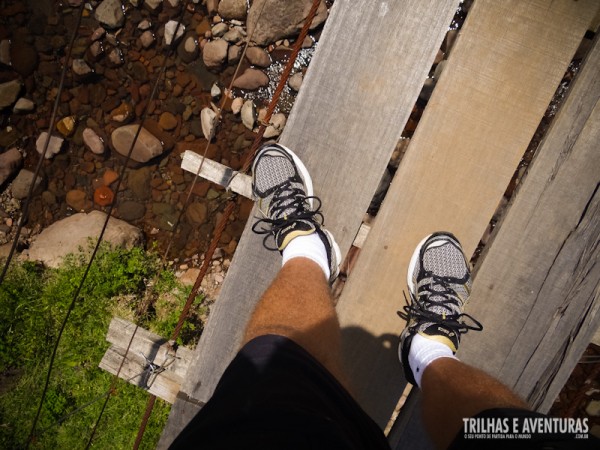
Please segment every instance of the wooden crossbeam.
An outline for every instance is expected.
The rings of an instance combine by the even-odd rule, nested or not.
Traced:
[[[429,71],[458,4],[458,0],[407,0],[400,2],[381,2],[375,5],[369,0],[356,0],[352,2],[334,2],[318,46],[281,138],[281,143],[294,150],[310,170],[316,193],[323,201],[326,226],[335,236],[343,255],[347,253],[360,227],[362,219],[375,192]],[[221,375],[239,348],[244,330],[254,306],[280,267],[280,255],[263,249],[262,238],[253,234],[248,223],[236,251],[218,299],[214,305],[182,388],[182,396],[190,396],[196,402],[176,401],[158,447],[167,448],[174,438],[197,412],[196,401],[205,402],[210,398]]]
[[[252,182],[251,177],[245,174],[237,172],[226,166],[210,159],[206,158],[204,164],[202,164],[203,157],[190,150],[186,150],[183,154],[181,168],[192,173],[217,184],[250,199],[253,199],[252,190]],[[201,166],[201,172],[197,172]]]
[[[103,357],[99,365],[100,368],[114,374],[118,372],[125,355],[126,359],[118,376],[135,385],[146,389],[152,394],[170,403],[174,403],[189,365],[193,351],[185,347],[178,347],[175,353],[169,349],[167,340],[126,320],[114,317],[111,321],[107,335],[107,341],[112,344]],[[126,350],[134,333],[136,333],[127,353]]]

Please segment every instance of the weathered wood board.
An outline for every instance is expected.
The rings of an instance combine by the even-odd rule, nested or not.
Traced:
[[[458,4],[458,0],[414,0],[398,2],[360,0],[352,2],[334,2],[320,41],[281,139],[281,143],[293,149],[303,160],[311,172],[316,194],[323,200],[326,225],[335,235],[343,254],[347,252],[360,227],[361,222],[425,80]],[[240,241],[219,298],[210,313],[210,318],[197,349],[195,361],[188,372],[180,397],[189,397],[192,401],[178,400],[172,409],[169,420],[158,447],[165,448],[198,410],[197,402],[204,403],[210,398],[220,376],[237,351],[250,314],[259,298],[280,267],[280,256],[262,248],[262,238],[253,234],[248,223]]]
[[[199,167],[201,169],[199,175],[201,177],[229,189],[234,192],[248,198],[253,199],[252,188],[252,182],[251,177],[245,174],[234,171],[229,167],[207,158],[205,159],[200,155],[190,150],[186,150],[183,154],[181,168],[197,175]]]
[[[170,403],[174,402],[188,368],[193,352],[185,347],[178,347],[175,353],[168,349],[167,340],[126,320],[114,317],[110,324],[106,339],[112,344],[101,360],[99,367],[113,374],[118,372],[126,352],[127,356],[119,374],[120,378],[146,389],[152,394]],[[147,369],[149,361],[163,368],[158,371],[152,372]]]
[[[466,339],[459,353],[461,358],[497,376],[540,411],[547,412],[600,324],[600,76],[600,43],[597,38],[594,46],[538,152],[527,176],[509,209],[477,273],[468,312],[484,322],[484,332]]]
[[[415,246],[425,235],[438,230],[453,231],[462,242],[468,255],[472,254],[491,218],[566,69],[599,5],[597,1],[573,1],[513,0],[505,1],[479,0],[474,3],[439,81],[401,164],[338,304],[344,340],[344,355],[349,376],[354,383],[358,400],[383,428],[386,423],[405,384],[397,356],[397,336],[405,324],[394,313],[403,306],[407,265]]]
[[[119,377],[135,385],[147,390],[149,393],[170,403],[174,403],[181,385],[182,377],[171,372],[166,371],[158,374],[145,370],[146,366],[146,362],[144,358],[138,355],[128,353],[126,361],[121,370]],[[100,368],[114,375],[118,371],[125,353],[124,349],[111,346],[106,352],[99,365]]]

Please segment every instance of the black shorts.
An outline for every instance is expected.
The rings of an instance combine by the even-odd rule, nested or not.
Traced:
[[[313,357],[296,343],[282,336],[267,335],[258,337],[244,346],[225,371],[211,399],[174,441],[170,449],[312,449],[391,449],[379,426],[367,415],[339,382]],[[599,448],[597,440],[574,440],[566,436],[533,436],[531,440],[488,440],[474,439],[461,431],[449,448],[456,450],[485,448],[562,449]],[[519,419],[545,416],[535,412],[519,409],[502,408],[483,411],[474,418]]]
[[[211,399],[193,419],[172,444],[171,449],[301,449],[390,449],[382,431],[332,375],[304,349],[292,341],[282,336],[266,335],[254,339],[243,347],[224,373]]]

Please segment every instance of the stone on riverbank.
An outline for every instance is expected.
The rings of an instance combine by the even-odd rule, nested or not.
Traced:
[[[131,159],[137,162],[144,163],[162,154],[163,152],[163,147],[159,139],[152,135],[149,131],[142,127],[139,135],[132,152]],[[140,124],[133,124],[120,127],[114,130],[111,135],[111,141],[114,148],[117,152],[124,156],[128,155],[132,143],[138,128]]]
[[[17,170],[21,167],[23,162],[23,158],[21,154],[17,148],[12,148],[7,151],[1,154],[0,155],[0,187],[11,177],[15,174]]]
[[[107,215],[99,211],[93,211],[88,214],[84,213],[78,213],[54,223],[39,234],[32,244],[29,250],[29,259],[42,262],[49,267],[58,267],[67,254],[78,252],[80,247],[85,250],[89,248],[89,239],[97,239]],[[137,228],[119,219],[111,218],[104,236],[104,240],[117,247],[129,248],[141,244],[143,239],[141,231]]]
[[[0,109],[12,105],[16,101],[21,89],[21,83],[17,80],[13,80],[5,83],[0,83]]]
[[[312,0],[254,0],[248,12],[247,29],[248,36],[252,36],[252,41],[260,45],[268,45],[286,37],[298,35],[310,10],[313,2]],[[315,17],[312,23],[311,30],[315,28],[319,25],[324,22],[328,14],[325,1],[321,1]]]
[[[240,76],[233,81],[233,86],[242,89],[251,90],[255,90],[261,87],[267,86],[269,83],[269,79],[267,75],[263,72],[257,69],[253,69],[249,68]]]
[[[125,17],[122,5],[120,0],[103,0],[101,4],[96,8],[95,15],[96,20],[111,29],[122,27],[125,21]]]
[[[45,159],[51,159],[55,155],[59,153],[63,145],[64,139],[58,136],[51,136],[45,156]],[[38,138],[36,142],[36,148],[37,152],[41,155],[43,154],[46,141],[48,137],[48,132],[42,132]]]
[[[247,0],[221,0],[218,6],[218,12],[220,16],[226,19],[233,19],[244,20],[247,15]]]
[[[30,171],[25,169],[21,169],[17,176],[12,183],[10,187],[11,191],[13,197],[19,200],[25,199],[27,196],[34,179],[34,173]],[[34,194],[38,194],[42,189],[43,185],[42,186],[43,181],[39,176],[35,183]]]
[[[203,50],[203,55],[202,53],[204,64],[210,69],[215,69],[220,67],[224,63],[227,58],[228,50],[228,43],[224,40],[220,39],[206,43]]]

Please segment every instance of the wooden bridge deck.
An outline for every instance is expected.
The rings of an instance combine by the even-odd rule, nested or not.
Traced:
[[[596,0],[569,1],[513,0],[502,2],[478,0],[473,6],[444,71],[338,304],[343,331],[346,365],[359,403],[384,427],[405,385],[396,356],[397,335],[403,326],[394,313],[401,306],[406,264],[413,247],[424,234],[439,229],[453,230],[463,242],[467,253],[473,252],[570,61],[599,6]],[[402,2],[335,2],[316,53],[280,142],[294,149],[310,169],[317,193],[323,200],[327,227],[335,234],[344,255],[348,251],[423,84],[459,0],[413,0]],[[244,328],[255,304],[280,267],[279,255],[264,250],[260,241],[247,224],[220,295],[214,306],[158,447],[165,448],[211,395],[219,378],[238,349]],[[586,326],[598,325],[598,271],[587,271],[597,289],[588,295]],[[598,228],[594,228],[572,247],[585,244],[598,260]],[[591,125],[572,131],[582,134],[581,148],[598,132],[597,112],[594,108],[596,129]],[[598,180],[597,169],[587,180],[579,199],[590,198],[589,188]],[[512,346],[517,329],[492,328],[496,334],[511,333],[502,345]],[[483,286],[477,304],[493,304],[493,299]],[[499,314],[496,306],[477,316],[485,323],[488,315]],[[478,360],[477,350],[466,349],[465,360]],[[586,207],[580,200],[573,210]],[[580,332],[580,342],[588,334]]]

